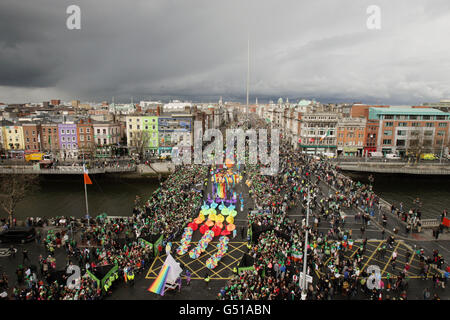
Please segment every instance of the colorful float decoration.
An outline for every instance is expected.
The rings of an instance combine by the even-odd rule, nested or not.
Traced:
[[[199,242],[197,246],[189,252],[189,256],[193,259],[197,259],[206,249],[209,244],[209,243],[213,238],[215,233],[211,230],[207,230],[202,237]]]
[[[228,250],[229,237],[223,236],[219,238],[219,242],[217,246],[218,251],[213,255],[209,258],[207,259],[205,264],[207,268],[211,270],[217,267],[218,264],[224,255]]]
[[[186,227],[183,233],[182,238],[180,242],[180,246],[178,247],[176,251],[178,255],[182,255],[186,253],[187,252],[191,242],[193,231],[193,230],[190,226]],[[196,223],[195,226],[197,226]]]

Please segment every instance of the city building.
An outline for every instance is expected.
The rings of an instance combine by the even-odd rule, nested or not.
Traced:
[[[172,113],[170,114],[163,114],[158,117],[159,143],[158,153],[172,153],[172,148],[177,145],[180,146],[180,151],[187,148],[191,149],[193,145],[193,114],[189,113]]]
[[[446,112],[450,112],[450,99],[444,99],[446,100],[441,100],[438,102],[433,102],[423,103],[423,107],[426,106],[436,109]]]
[[[427,153],[434,153],[438,154],[443,148],[448,147],[450,114],[436,109],[430,108],[391,107],[389,108],[369,108],[369,120],[378,122],[377,142],[376,149],[384,153],[397,153],[400,155]]]
[[[362,156],[364,152],[366,132],[366,124],[367,122],[365,118],[342,118],[338,120],[337,127],[337,155],[352,156]]]
[[[332,111],[325,112],[321,111],[311,113],[308,112],[303,114],[300,121],[301,127],[300,132],[299,145],[302,150],[308,153],[336,153],[337,146],[336,135],[336,131],[338,119],[338,115]]]
[[[5,147],[8,151],[16,151],[21,150],[21,152],[23,156],[24,144],[23,129],[22,125],[19,124],[21,123],[6,122],[4,128],[3,126],[4,131]]]
[[[22,123],[23,132],[24,138],[24,148],[25,154],[39,152],[41,149],[40,145],[41,143],[41,127],[39,123],[29,122],[27,123]]]
[[[49,121],[41,123],[41,151],[51,153],[55,158],[59,156],[60,142],[58,132],[58,123]]]
[[[144,115],[141,117],[141,127],[143,131],[144,131],[148,138],[148,144],[145,148],[145,152],[150,156],[153,156],[157,154],[159,146],[159,129],[158,125],[159,121],[157,116],[148,116]]]
[[[63,159],[78,158],[78,145],[77,128],[77,124],[70,122],[67,122],[58,124],[59,140],[60,157]]]
[[[80,103],[80,101],[78,100],[72,100],[71,102],[71,106],[74,108],[78,108],[78,107]]]
[[[79,153],[82,156],[89,157],[93,157],[95,152],[94,131],[92,121],[89,117],[88,119],[80,119],[76,122],[77,128],[78,145]]]
[[[113,123],[109,122],[104,122],[95,121],[93,124],[93,128],[94,134],[93,136],[96,147],[96,157],[109,157],[115,154],[115,150],[119,147],[120,141],[120,124],[117,122]]]

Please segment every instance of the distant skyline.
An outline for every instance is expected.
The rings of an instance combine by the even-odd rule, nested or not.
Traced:
[[[37,0],[31,1],[2,0],[0,4],[0,102],[9,103],[41,102],[52,99],[90,101],[110,101],[113,95],[117,102],[141,101],[148,97],[164,100],[173,99],[212,102],[222,96],[224,101],[237,101],[245,103],[247,60],[247,35],[249,35],[251,51],[250,102],[254,103],[256,96],[262,104],[279,98],[312,99],[325,103],[360,102],[369,104],[414,105],[450,98],[450,44],[447,40],[450,32],[450,2],[446,0],[377,0],[338,1],[332,0],[303,1],[295,0],[240,0],[218,1],[194,0],[179,1],[157,0],[133,0],[117,3],[106,1]],[[81,8],[81,30],[67,30],[66,25],[66,8],[74,3]],[[365,24],[369,16],[365,9],[374,3],[381,8],[381,30],[369,30]]]

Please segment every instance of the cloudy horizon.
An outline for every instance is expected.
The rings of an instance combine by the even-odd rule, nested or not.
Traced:
[[[114,95],[116,102],[138,101],[145,99],[184,99],[194,101],[217,101],[221,95],[226,100],[244,101],[247,69],[247,39],[249,35],[251,51],[250,100],[265,102],[281,97],[296,100],[303,98],[326,102],[357,102],[383,104],[419,104],[450,98],[450,77],[448,71],[450,64],[450,44],[446,40],[450,31],[450,2],[445,0],[351,1],[246,0],[213,1],[201,0],[132,0],[118,4],[103,0],[94,1],[44,0],[25,1],[3,0],[0,5],[0,102],[9,103],[39,102],[53,99],[91,101],[110,101]],[[68,30],[66,8],[73,3],[81,8],[81,30]],[[381,8],[381,30],[369,30],[365,24],[369,16],[366,12],[367,7],[374,4]]]

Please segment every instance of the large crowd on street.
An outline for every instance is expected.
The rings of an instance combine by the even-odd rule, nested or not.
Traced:
[[[254,270],[235,275],[218,294],[218,299],[225,300],[260,299],[264,300],[279,299],[295,300],[305,298],[315,300],[346,299],[358,298],[379,300],[396,299],[404,300],[408,298],[408,284],[411,270],[408,262],[394,274],[386,273],[382,279],[374,271],[369,273],[363,262],[363,256],[367,249],[367,239],[364,233],[376,213],[382,212],[379,198],[372,190],[371,186],[359,183],[343,175],[328,161],[294,152],[285,144],[280,146],[280,172],[276,176],[260,176],[258,166],[246,166],[248,177],[249,192],[257,209],[249,213],[249,227],[254,226],[263,230],[254,240],[249,253],[254,259]],[[429,258],[420,247],[416,252],[419,259],[420,273],[424,280],[430,276],[433,287],[445,287],[449,275],[448,268],[443,270],[445,263],[437,250]],[[307,274],[317,274],[316,281],[307,285],[306,295],[302,297],[300,273],[303,269],[304,246],[306,230],[309,234],[307,253]],[[361,223],[361,234],[352,234],[352,229],[346,229],[344,210],[355,210],[355,221]],[[385,255],[388,249],[393,250],[398,230],[392,232],[376,254]],[[312,210],[307,227],[305,217],[301,220],[289,219],[289,212],[298,209],[304,217],[308,202]],[[420,222],[420,209],[413,209],[402,220],[417,227]],[[423,293],[425,299],[439,299],[438,295],[430,296],[429,290]],[[386,227],[387,215],[382,213],[383,226]],[[390,259],[390,263],[395,269],[396,257]],[[393,207],[391,213],[403,212]],[[432,271],[432,265],[443,272]],[[353,248],[355,254],[345,254]],[[325,228],[318,229],[318,225],[329,227]]]
[[[255,230],[248,253],[254,260],[254,269],[234,275],[218,293],[217,298],[221,300],[297,300],[302,299],[321,300],[366,298],[379,300],[394,299],[408,300],[408,288],[411,270],[408,260],[396,272],[386,273],[383,279],[367,270],[363,256],[368,253],[366,229],[378,214],[385,228],[389,216],[381,210],[383,205],[371,186],[357,182],[339,173],[338,169],[328,161],[293,151],[287,143],[281,143],[280,148],[280,169],[277,175],[260,175],[260,165],[245,165],[243,182],[248,186],[251,204],[255,209],[248,212],[248,227]],[[200,165],[184,165],[177,168],[147,200],[137,196],[132,216],[125,218],[109,218],[103,215],[77,223],[71,217],[43,218],[30,218],[25,222],[29,226],[43,227],[50,226],[58,230],[37,235],[36,241],[43,251],[38,261],[31,261],[27,251],[18,252],[11,245],[9,258],[21,262],[16,271],[16,282],[4,274],[0,276],[0,298],[21,300],[98,300],[110,293],[114,286],[102,288],[86,272],[95,273],[98,268],[106,266],[118,266],[118,282],[126,281],[129,274],[139,274],[145,271],[154,257],[154,249],[145,241],[138,241],[162,235],[164,242],[158,249],[182,234],[185,227],[199,213],[203,200],[203,190],[208,181],[209,167]],[[420,276],[431,279],[433,286],[445,287],[449,274],[447,264],[437,249],[428,257],[422,248],[416,248],[420,266]],[[420,231],[421,210],[419,205],[407,212],[401,203],[399,208],[392,206],[390,212],[406,223],[406,232]],[[80,266],[83,276],[79,286],[73,287],[67,284],[67,274],[57,272],[57,253],[63,253],[66,267],[74,264]],[[390,258],[393,269],[397,260],[395,249],[398,229],[383,234],[386,240],[377,253],[381,258],[390,249],[395,257]],[[307,273],[315,278],[303,291],[299,277],[303,267],[307,232]],[[356,236],[346,225],[346,211],[355,211],[355,221],[362,227]],[[428,292],[424,292],[424,299],[439,299]],[[295,220],[290,216],[293,212],[301,218]],[[306,210],[310,210],[309,221],[306,221]],[[259,121],[257,127],[266,126]],[[39,269],[33,266],[39,262]]]

